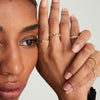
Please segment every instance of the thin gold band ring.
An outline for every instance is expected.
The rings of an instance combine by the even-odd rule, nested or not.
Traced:
[[[44,42],[50,40],[48,39],[38,39],[38,42]]]
[[[94,57],[90,57],[87,59],[92,59],[93,60],[95,64],[92,70],[94,74],[95,78],[96,76],[96,68],[95,67],[97,63],[95,58]]]

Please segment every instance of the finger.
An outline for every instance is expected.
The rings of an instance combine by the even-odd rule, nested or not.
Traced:
[[[81,33],[80,35],[74,43],[72,47],[73,52],[77,53],[86,43],[89,39],[91,35],[90,31],[86,30],[82,32]]]
[[[61,1],[57,0],[52,0],[51,9],[49,21],[50,30],[48,31],[51,33],[59,33],[59,2]],[[55,43],[59,42],[60,38],[59,40],[59,37],[55,36],[51,36],[53,37],[50,37],[50,43],[54,45]]]
[[[96,77],[99,77],[100,75],[100,52],[99,51],[95,51],[92,55],[93,59],[94,57],[96,61],[95,71],[96,75]]]
[[[60,28],[61,38],[61,42],[67,46],[67,44],[71,43],[70,42],[70,38],[69,29],[69,13],[67,9],[65,8],[63,8],[61,14]]]
[[[92,55],[95,50],[93,45],[91,44],[86,44],[84,48],[79,52],[70,66],[68,67],[67,71],[66,71],[64,76],[66,80],[67,80],[72,77],[76,72],[77,74],[77,72],[82,66],[89,57],[91,55],[91,53]]]
[[[70,34],[71,38],[73,36],[78,36],[79,34],[79,25],[78,21],[74,15],[73,14],[70,18],[71,25]],[[71,39],[71,43],[73,44],[76,40],[77,39]]]
[[[88,91],[89,89],[92,85],[95,79],[93,72],[91,71],[83,80],[79,82],[75,85],[74,90],[73,88],[68,90],[66,90],[65,86],[64,89],[67,94],[68,94],[79,89],[84,86],[85,86],[85,89],[86,87]],[[69,83],[64,84],[67,85],[72,83],[67,82]],[[75,80],[75,82],[76,82],[76,81]],[[70,85],[70,87],[71,87],[71,86]]]
[[[48,39],[49,34],[48,33],[49,29],[48,24],[48,4],[47,0],[41,0],[40,6],[39,9],[39,39]],[[46,48],[48,45],[49,41],[45,41],[43,44],[43,42],[39,42],[39,46],[44,47],[42,48]]]
[[[81,86],[80,84],[80,87],[84,85],[85,83],[86,85],[86,89],[87,87],[88,91],[93,84],[96,78],[92,70],[85,78],[83,82],[80,82]],[[90,77],[89,78],[89,76],[90,76]],[[85,80],[86,80],[86,81],[85,82]],[[78,86],[77,85],[77,87],[78,87]],[[76,87],[76,89],[77,89],[77,88]]]
[[[64,84],[64,90],[68,91],[67,92],[71,90],[74,90],[77,88],[77,84],[78,86],[80,82],[82,82],[85,77],[90,73],[93,68],[95,64],[95,63],[92,59],[88,59],[86,62],[78,72],[70,79]],[[95,75],[94,76],[95,78]],[[72,92],[73,91],[71,91],[71,92]]]

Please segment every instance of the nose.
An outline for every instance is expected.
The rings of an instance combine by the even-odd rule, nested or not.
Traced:
[[[6,51],[2,60],[1,62],[0,60],[0,74],[3,75],[16,75],[21,73],[24,69],[23,64],[21,58],[20,51],[19,53],[18,49],[14,48],[11,49],[11,48],[7,50]]]

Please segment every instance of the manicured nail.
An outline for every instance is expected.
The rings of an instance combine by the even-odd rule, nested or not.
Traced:
[[[59,2],[59,0],[53,0],[53,2]]]
[[[76,53],[79,51],[79,45],[74,45],[76,46],[72,47],[72,51]]]
[[[44,0],[42,2],[42,7],[46,7],[47,6],[47,2],[48,1]]]
[[[71,84],[67,83],[66,82],[63,89],[66,91],[67,91],[71,88],[72,88]]]
[[[72,92],[73,92],[73,88],[70,88],[70,90],[66,91],[66,94],[68,94]]]
[[[62,11],[63,12],[67,12],[68,11],[67,8],[63,8]]]
[[[70,72],[66,72],[68,73],[65,73],[65,78],[67,81],[70,77],[71,79],[72,74]]]

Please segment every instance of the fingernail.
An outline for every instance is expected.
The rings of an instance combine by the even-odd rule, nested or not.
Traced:
[[[76,53],[79,51],[79,45],[74,45],[76,46],[72,47],[72,51]]]
[[[48,1],[44,0],[42,2],[42,7],[46,7],[47,6],[47,2]]]
[[[69,11],[66,9],[68,8],[63,8],[62,11],[63,12]]]
[[[71,79],[72,74],[69,72],[68,71],[65,75],[65,79],[68,80],[70,77]]]
[[[73,92],[73,88],[70,88],[70,90],[66,91],[66,94],[68,94],[72,92]]]
[[[72,88],[71,84],[67,83],[65,84],[63,89],[66,91],[67,91],[71,88]]]
[[[75,17],[75,15],[71,15],[71,18],[74,19]]]
[[[53,2],[59,2],[59,0],[53,0]]]

